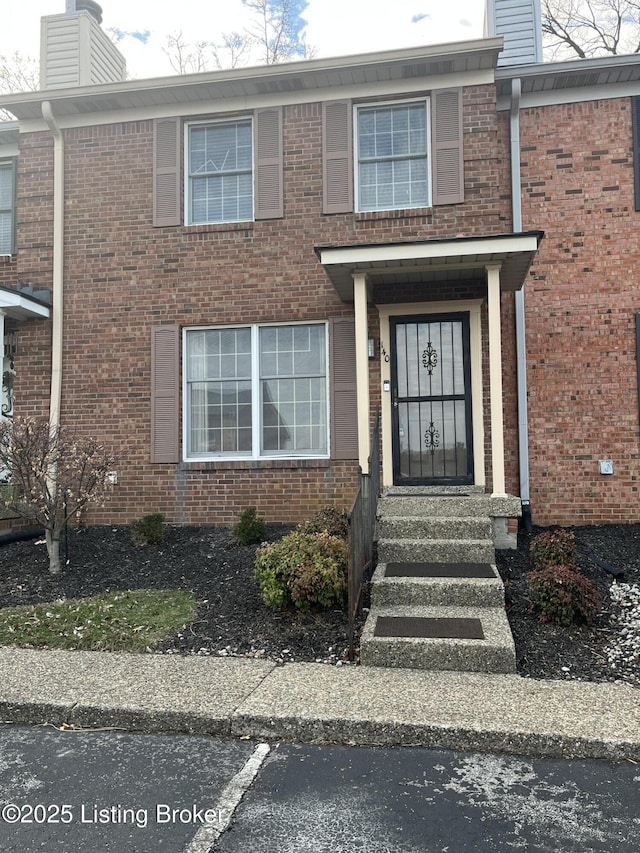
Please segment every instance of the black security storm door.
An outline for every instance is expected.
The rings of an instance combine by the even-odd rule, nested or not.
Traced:
[[[473,481],[472,415],[469,332],[469,315],[465,313],[444,314],[390,318],[391,343],[393,455],[394,483],[398,485],[447,484],[469,484]]]

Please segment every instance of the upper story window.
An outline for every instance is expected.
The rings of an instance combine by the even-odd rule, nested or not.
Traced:
[[[253,131],[251,118],[237,121],[187,125],[186,150],[187,172],[186,201],[186,224],[202,224],[253,220],[254,214]]]
[[[0,162],[0,255],[12,254],[14,250],[14,225],[15,203],[15,169],[13,161]]]
[[[354,104],[349,100],[323,102],[323,214],[412,209],[464,203],[463,92],[461,88],[432,90],[428,96],[408,98],[403,101]]]
[[[356,187],[357,209],[361,211],[389,210],[430,206],[428,139],[429,135],[428,120],[428,101],[422,100],[418,102],[379,105],[356,108]]]

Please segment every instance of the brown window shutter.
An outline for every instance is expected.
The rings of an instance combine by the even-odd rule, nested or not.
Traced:
[[[335,459],[358,459],[357,416],[357,393],[355,343],[355,323],[353,319],[332,319],[331,326],[331,353],[330,376],[331,400],[331,456]]]
[[[153,226],[171,226],[181,224],[180,193],[180,129],[181,123],[179,119],[172,118],[168,119],[154,120],[153,151]]]
[[[156,463],[179,463],[179,328],[176,324],[152,327],[151,387],[151,462]]]
[[[283,152],[282,129],[282,108],[274,108],[255,111],[255,219],[281,218],[284,216],[283,197]]]
[[[323,102],[323,213],[328,214],[349,212],[353,211],[353,158],[354,154],[352,144],[352,106],[350,101]]]
[[[463,139],[462,104],[462,89],[457,89],[434,91],[432,98],[433,205],[460,203],[464,201]]]

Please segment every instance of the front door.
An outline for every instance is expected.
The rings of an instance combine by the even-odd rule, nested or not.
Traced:
[[[394,485],[450,484],[469,484],[473,482],[473,466],[469,318],[468,313],[390,317],[391,351],[393,453]]]

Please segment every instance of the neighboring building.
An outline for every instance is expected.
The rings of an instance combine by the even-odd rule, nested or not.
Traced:
[[[358,468],[367,470],[373,421],[380,409],[384,485],[476,485],[496,495],[521,495],[537,524],[640,521],[637,492],[639,434],[634,281],[639,245],[629,221],[635,214],[632,103],[640,88],[638,57],[541,66],[534,48],[498,68],[502,37],[341,58],[149,80],[124,81],[124,67],[98,25],[95,4],[76,0],[79,10],[43,19],[43,90],[0,99],[19,121],[0,127],[0,316],[15,378],[15,412],[59,418],[119,449],[118,481],[108,505],[94,519],[116,523],[157,510],[176,523],[233,523],[248,504],[273,521],[298,521],[329,502],[348,507],[356,493]],[[613,460],[613,474],[598,473],[600,460]]]

